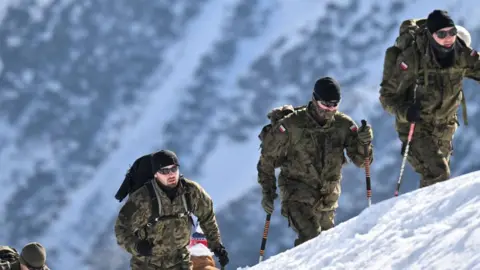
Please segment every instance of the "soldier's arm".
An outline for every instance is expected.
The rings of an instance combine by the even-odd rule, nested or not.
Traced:
[[[276,184],[275,169],[286,155],[286,152],[288,148],[289,138],[288,134],[289,128],[284,121],[282,121],[276,125],[272,126],[270,130],[266,131],[261,144],[261,154],[257,164],[258,182],[262,186],[263,193],[272,194],[276,194]]]
[[[221,244],[221,238],[220,233],[216,219],[214,211],[213,202],[211,198],[207,192],[199,185],[195,183],[195,187],[191,195],[192,202],[194,202],[193,209],[193,213],[198,219],[199,224],[206,237],[208,244],[210,250],[213,250]]]
[[[478,82],[480,82],[480,56],[478,52],[469,48],[466,54],[468,67],[465,73],[465,77],[472,79]]]
[[[128,198],[127,202],[123,205],[116,220],[115,227],[115,233],[118,245],[124,249],[131,254],[135,254],[135,243],[137,239],[134,232],[134,216],[135,212],[139,210],[139,206],[134,202],[136,201],[132,193]]]
[[[365,152],[364,145],[359,142],[357,134],[358,127],[352,119],[349,124],[350,124],[349,130],[347,131],[346,142],[346,146],[345,146],[347,154],[349,158],[357,167],[362,168],[364,167],[365,157],[366,157]],[[371,143],[368,148],[368,153],[370,164],[373,162],[374,154],[373,147]]]
[[[416,79],[413,72],[414,66],[413,61],[408,61],[401,55],[394,61],[386,57],[384,65],[384,72],[380,90],[380,95],[379,99],[381,104],[385,111],[404,120],[408,105],[405,101],[407,92],[407,89],[413,87]]]

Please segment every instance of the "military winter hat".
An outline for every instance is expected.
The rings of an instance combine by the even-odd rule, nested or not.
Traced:
[[[441,10],[434,10],[434,11],[430,13],[427,19],[427,28],[432,34],[441,29],[447,27],[453,27],[455,26],[454,22],[449,15],[447,11]]]
[[[330,101],[340,101],[341,97],[340,90],[340,86],[338,82],[334,79],[330,77],[325,77],[316,81],[313,94],[315,99],[317,100]]]
[[[44,247],[39,243],[35,242],[30,242],[32,243],[29,243],[22,249],[19,260],[21,264],[33,268],[43,268],[46,262],[46,251]]]
[[[156,166],[156,170],[160,169],[160,168],[172,165],[179,165],[178,159],[175,153],[169,150],[161,150],[161,151],[154,153],[152,157],[154,166]]]

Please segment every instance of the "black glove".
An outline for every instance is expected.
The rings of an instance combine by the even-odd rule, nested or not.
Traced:
[[[406,118],[408,122],[418,122],[420,119],[420,105],[417,103],[415,103],[411,105],[410,106],[407,110],[406,114]]]
[[[213,251],[215,255],[219,260],[219,262],[222,267],[226,266],[229,262],[228,253],[225,249],[225,247],[221,244],[219,244]]]
[[[274,209],[274,201],[278,195],[276,193],[270,194],[272,193],[263,193],[263,195],[261,203],[264,210],[267,214],[269,214],[273,213]]]
[[[152,252],[153,244],[149,241],[145,239],[143,240],[138,240],[135,245],[135,249],[139,255],[144,256],[152,256]]]

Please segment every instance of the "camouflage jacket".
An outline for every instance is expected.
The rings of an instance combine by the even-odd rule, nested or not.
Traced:
[[[300,109],[280,120],[269,132],[264,135],[261,148],[261,155],[257,166],[259,183],[266,194],[275,194],[276,188],[275,167],[281,167],[278,183],[279,187],[285,190],[282,194],[283,200],[293,200],[313,203],[323,196],[327,196],[333,193],[337,193],[333,200],[335,203],[340,193],[341,168],[347,162],[344,151],[357,167],[363,167],[365,159],[364,146],[359,143],[357,137],[357,125],[350,117],[340,112],[335,113],[333,120],[321,127],[312,116],[312,102],[306,108]],[[373,160],[373,150],[370,144],[369,150],[370,164]],[[296,193],[291,189],[302,190]]]
[[[20,263],[18,262],[13,263],[7,262],[0,262],[0,270],[20,270]]]
[[[421,107],[421,117],[422,121],[417,124],[417,128],[430,128],[430,132],[436,133],[433,128],[436,125],[455,125],[457,118],[456,112],[463,98],[462,81],[464,77],[480,81],[480,59],[478,53],[467,46],[458,38],[454,47],[455,58],[454,67],[442,69],[432,52],[429,39],[425,31],[417,33],[414,45],[406,48],[398,57],[394,69],[391,73],[383,71],[388,76],[382,80],[380,92],[380,102],[386,111],[396,116],[397,130],[401,133],[408,133],[409,124],[406,119],[406,112],[408,108],[414,101],[414,94]],[[414,91],[416,83],[418,85],[416,91]],[[386,66],[384,70],[390,68]]]
[[[151,214],[151,200],[147,187],[145,185],[131,194],[125,204],[121,209],[115,224],[115,232],[118,244],[134,257],[140,258],[135,248],[136,240],[146,237],[154,244],[151,263],[161,265],[165,258],[177,258],[179,253],[188,254],[187,246],[189,245],[192,227],[189,217],[160,220],[154,226],[148,227],[145,226]],[[185,178],[185,182],[188,186],[188,192],[185,196],[189,196],[192,214],[196,216],[201,227],[205,234],[209,244],[209,248],[213,250],[221,241],[220,235],[213,207],[213,203],[210,197],[200,185]],[[179,184],[177,195],[172,202],[161,189],[157,194],[157,198],[162,204],[160,216],[165,215],[176,215],[185,212],[182,193],[183,195],[187,188]],[[155,181],[153,185],[157,185]]]

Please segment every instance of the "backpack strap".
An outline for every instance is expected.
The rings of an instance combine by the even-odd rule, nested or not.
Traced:
[[[153,182],[152,181],[148,181],[145,185],[146,185],[150,198],[151,202],[151,214],[149,218],[146,226],[149,227],[153,226],[159,220],[160,216],[160,207],[159,202],[160,202],[157,197],[153,186]]]
[[[161,201],[157,197],[153,183],[154,180],[145,183],[151,200],[151,214],[145,227],[153,227],[157,222],[165,220],[173,219],[177,219],[181,218],[188,217],[191,223],[194,224],[193,221],[191,209],[192,209],[191,200],[188,188],[188,184],[186,184],[185,180],[181,176],[180,180],[186,191],[182,195],[182,202],[184,206],[185,212],[172,215],[164,215],[160,212],[161,210]]]

